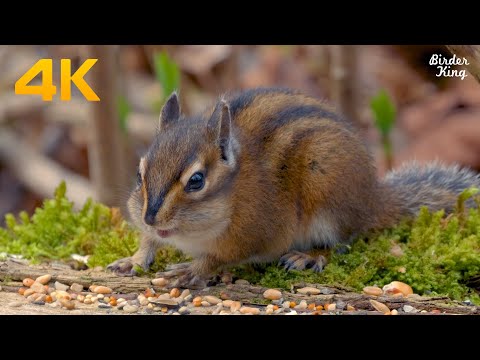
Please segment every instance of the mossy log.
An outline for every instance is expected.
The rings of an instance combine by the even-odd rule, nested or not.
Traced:
[[[283,291],[284,300],[299,302],[304,299],[309,303],[321,304],[342,302],[355,307],[356,311],[347,313],[360,314],[375,311],[369,300],[374,299],[387,305],[391,310],[401,308],[405,305],[410,305],[420,311],[437,309],[448,314],[480,314],[480,307],[468,305],[450,299],[446,297],[435,297],[415,296],[404,298],[399,298],[388,296],[375,297],[359,293],[351,289],[340,286],[298,283],[289,291]],[[147,288],[153,288],[157,291],[168,291],[151,285],[150,278],[146,277],[119,277],[109,272],[88,270],[79,271],[67,269],[55,269],[55,267],[44,265],[26,265],[17,263],[13,261],[0,262],[0,279],[4,291],[16,291],[22,286],[21,281],[28,277],[34,279],[41,275],[48,274],[52,275],[52,282],[56,281],[70,285],[75,282],[81,284],[87,288],[92,284],[108,286],[116,293],[126,294],[143,292]],[[258,286],[234,284],[220,284],[200,290],[191,290],[194,295],[204,295],[211,294],[226,299],[238,300],[245,304],[263,306],[270,302],[264,299],[262,295],[266,288]],[[322,294],[314,295],[306,295],[295,293],[295,289],[304,286],[311,286],[319,289]]]

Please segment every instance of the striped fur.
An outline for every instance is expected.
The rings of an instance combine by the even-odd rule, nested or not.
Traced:
[[[179,115],[178,98],[162,113],[162,125],[148,152],[142,160],[142,187],[134,190],[128,202],[131,217],[145,237],[140,250],[132,259],[117,263],[116,269],[128,269],[128,263],[136,263],[147,268],[159,242],[171,243],[195,257],[191,270],[198,275],[211,274],[221,267],[244,262],[273,261],[292,249],[305,250],[324,245],[329,246],[348,241],[354,236],[370,229],[390,226],[405,216],[414,215],[421,204],[451,209],[456,195],[465,187],[479,183],[478,176],[466,170],[445,167],[435,164],[423,170],[415,164],[388,174],[384,181],[378,181],[373,160],[359,136],[349,123],[323,102],[292,90],[265,88],[227,94],[201,115],[188,118]],[[200,192],[189,193],[184,191],[186,181],[194,170],[205,173],[206,185]],[[162,240],[156,233],[160,230],[176,229],[172,236]],[[145,224],[146,214],[154,215],[153,226]]]

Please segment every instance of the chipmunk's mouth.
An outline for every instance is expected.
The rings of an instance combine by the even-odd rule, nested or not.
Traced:
[[[177,230],[178,229],[174,228],[172,229],[164,230],[158,229],[157,232],[158,236],[162,238],[167,238],[173,235]]]

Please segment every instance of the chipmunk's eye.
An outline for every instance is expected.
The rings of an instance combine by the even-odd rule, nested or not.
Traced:
[[[192,175],[187,184],[184,191],[188,192],[197,191],[201,190],[204,186],[204,174],[200,172],[197,172],[193,175]]]
[[[136,181],[137,187],[140,187],[142,183],[142,179],[141,174],[139,168],[137,171],[136,177]]]

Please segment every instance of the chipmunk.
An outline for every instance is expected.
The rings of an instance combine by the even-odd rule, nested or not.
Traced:
[[[471,186],[480,187],[480,177],[472,171],[455,166],[446,167],[437,162],[424,166],[412,162],[390,173],[382,180],[377,179],[374,162],[365,145],[351,124],[325,103],[294,90],[269,88],[259,88],[222,96],[214,107],[197,116],[182,117],[177,94],[173,93],[163,106],[156,136],[147,153],[140,159],[136,185],[127,203],[131,218],[142,234],[139,250],[131,257],[118,260],[107,267],[120,275],[136,275],[134,264],[148,270],[159,246],[164,243],[171,244],[195,258],[191,263],[179,265],[166,274],[179,277],[173,285],[180,287],[202,287],[208,278],[229,266],[249,262],[269,262],[278,260],[288,269],[312,269],[320,272],[325,264],[324,256],[312,256],[309,251],[318,247],[330,247],[351,242],[354,237],[371,230],[391,227],[404,218],[414,216],[424,204],[434,211],[441,209],[451,212],[461,191]]]

